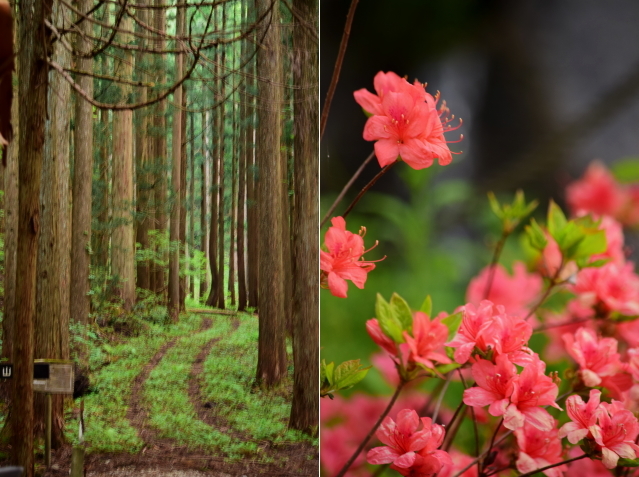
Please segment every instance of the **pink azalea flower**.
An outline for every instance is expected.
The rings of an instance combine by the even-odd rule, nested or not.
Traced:
[[[525,366],[521,374],[513,383],[513,392],[510,398],[511,403],[504,414],[504,426],[509,429],[514,430],[524,426],[524,421],[542,431],[548,431],[552,429],[553,419],[547,411],[541,407],[549,405],[561,409],[555,402],[558,392],[558,388],[552,378],[545,375],[545,363],[535,355],[529,364]]]
[[[469,388],[464,391],[463,400],[466,405],[476,407],[480,407],[489,406],[489,413],[494,416],[500,416],[504,414],[510,402],[510,398],[514,389],[513,383],[517,378],[517,370],[514,364],[511,363],[506,355],[502,355],[497,358],[497,365],[483,359],[478,359],[472,366],[472,374],[477,386]]]
[[[589,166],[584,175],[583,178],[570,184],[567,188],[566,195],[567,202],[574,215],[582,211],[591,212],[600,215],[605,215],[616,216],[620,211],[624,204],[625,197],[622,189],[612,176],[604,165],[598,162],[594,162]]]
[[[573,289],[581,301],[589,304],[603,314],[614,312],[630,316],[639,315],[639,277],[634,272],[634,267],[632,263],[621,264],[612,262],[597,268],[586,268],[580,271],[577,276],[577,281]]]
[[[635,445],[635,440],[639,432],[639,425],[636,418],[631,412],[624,408],[622,403],[618,401],[612,401],[611,405],[605,402],[600,404],[600,411],[598,414],[598,425],[594,425],[589,428],[602,453],[602,461],[605,467],[609,469],[616,467],[619,457],[631,459],[637,458],[636,452],[639,451],[639,446]]]
[[[536,274],[529,274],[523,262],[516,262],[513,267],[514,272],[512,276],[507,273],[504,267],[498,264],[495,268],[492,284],[487,299],[497,305],[502,305],[508,314],[526,316],[529,306],[540,293],[542,286],[542,278]],[[482,270],[480,274],[471,280],[466,293],[466,301],[476,306],[484,299],[484,295],[491,268],[489,265]]]
[[[456,336],[447,346],[456,347],[454,357],[456,362],[462,364],[469,360],[472,353],[475,348],[483,352],[494,350],[496,356],[500,354],[508,354],[512,362],[523,365],[530,361],[530,355],[525,346],[532,333],[532,326],[521,318],[505,314],[504,307],[500,305],[494,306],[492,302],[484,299],[476,309],[473,304],[468,304],[462,308],[464,315]]]
[[[574,335],[567,333],[563,335],[567,351],[580,366],[579,373],[584,384],[589,387],[602,386],[606,387],[617,396],[619,392],[627,391],[632,385],[631,377],[624,371],[617,348],[617,340],[613,338],[597,338],[595,331],[581,327]]]
[[[358,235],[346,230],[345,221],[342,217],[334,217],[331,221],[333,226],[329,228],[325,236],[325,244],[328,251],[320,250],[320,267],[323,272],[322,280],[326,282],[332,294],[337,297],[346,298],[348,285],[345,280],[351,280],[358,288],[363,289],[368,273],[376,267],[372,261],[363,261],[362,256],[366,251],[364,247],[363,236],[365,229]]]
[[[609,259],[613,262],[621,264],[625,262],[624,241],[623,226],[616,220],[609,216],[604,216],[599,220],[601,220],[599,228],[604,230],[606,234],[607,250],[602,254],[592,256],[592,260]]]
[[[355,100],[372,116],[368,119],[364,129],[364,140],[375,141],[375,153],[382,168],[400,158],[414,169],[423,169],[431,166],[436,157],[441,165],[447,165],[453,160],[443,133],[456,129],[447,125],[449,120],[442,121],[441,116],[449,113],[444,104],[437,111],[436,104],[438,99],[425,92],[424,86],[417,81],[412,85],[392,72],[387,73],[379,72],[374,79],[377,96],[364,89],[354,92]]]
[[[427,417],[419,418],[416,412],[411,409],[404,409],[397,414],[397,423],[391,417],[386,417],[375,434],[386,446],[371,449],[367,455],[368,463],[376,465],[392,463],[391,468],[398,471],[403,475],[436,475],[444,463],[449,462],[450,458],[446,452],[435,450],[441,445],[445,433],[443,427],[432,423],[431,419]],[[422,422],[422,430],[417,430]]]
[[[567,437],[570,443],[575,444],[590,435],[590,427],[596,424],[597,417],[596,412],[599,407],[601,392],[594,389],[590,391],[590,396],[587,405],[579,395],[573,395],[567,398],[566,403],[566,411],[572,422],[567,423],[561,427],[558,434],[560,438]]]
[[[568,469],[565,474],[565,477],[612,477],[613,474],[605,468],[601,461],[588,458],[581,459],[568,464]],[[578,447],[573,447],[568,452],[568,457],[571,458],[577,457],[583,454],[583,451]]]
[[[375,343],[379,345],[383,349],[392,355],[397,355],[397,347],[394,341],[383,332],[380,327],[378,320],[374,318],[367,321],[366,324],[366,329],[368,333]]]
[[[443,364],[448,364],[452,362],[447,356],[438,350],[443,347],[448,335],[448,329],[445,325],[441,323],[441,317],[437,317],[431,321],[425,313],[419,312],[415,312],[413,318],[413,337],[404,330],[404,337],[410,348],[411,353],[408,359],[409,362],[413,361],[421,364],[428,368],[435,368],[433,361]]]
[[[556,421],[553,418],[550,429],[543,431],[530,424],[526,424],[522,428],[515,431],[516,436],[519,449],[519,455],[516,464],[518,471],[522,473],[530,472],[562,461],[562,449],[561,442],[557,434]],[[566,465],[561,465],[542,472],[549,477],[561,477],[566,469]]]

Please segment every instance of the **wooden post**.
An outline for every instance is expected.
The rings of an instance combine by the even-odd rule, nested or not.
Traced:
[[[81,444],[80,446],[74,447],[72,451],[71,470],[70,477],[84,477],[84,448]]]
[[[45,440],[45,467],[49,469],[51,462],[51,444],[52,422],[52,397],[50,393],[46,393],[46,417]]]

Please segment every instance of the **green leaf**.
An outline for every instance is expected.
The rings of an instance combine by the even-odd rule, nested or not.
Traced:
[[[398,319],[401,324],[403,331],[408,331],[410,334],[412,331],[412,325],[413,321],[412,312],[407,302],[400,296],[396,293],[393,293],[390,301],[390,305],[392,310],[393,315]]]
[[[525,228],[526,233],[530,241],[531,246],[539,251],[543,251],[547,244],[547,240],[543,231],[537,223],[533,217],[530,222]]]
[[[366,375],[371,366],[364,368],[363,369],[360,363],[360,359],[352,360],[340,364],[335,370],[335,387],[339,390],[346,389],[361,381]]]
[[[622,467],[639,467],[639,458],[636,459],[620,458],[617,463],[617,466]]]
[[[325,365],[325,376],[330,385],[333,386],[334,384],[334,362],[332,362],[327,365]]]
[[[453,363],[445,364],[446,365],[437,366],[436,369],[439,373],[443,375],[448,373],[449,372],[458,368],[462,365],[454,362]]]
[[[590,262],[585,267],[598,268],[608,263],[609,263],[610,259],[606,258],[604,259],[600,259]]]
[[[403,332],[402,324],[394,313],[393,308],[378,292],[375,309],[376,309],[376,315],[381,329],[387,336],[397,343],[404,343]]]
[[[616,162],[612,168],[612,173],[616,179],[620,182],[624,183],[628,183],[639,182],[639,158],[629,158]]]
[[[462,321],[463,317],[463,312],[459,312],[455,313],[444,318],[440,321],[445,325],[446,325],[449,331],[448,336],[449,341],[454,337]]]
[[[430,295],[428,295],[425,299],[420,308],[420,311],[424,313],[428,316],[430,317],[432,313],[432,299]]]
[[[323,386],[325,381],[327,380],[326,373],[326,363],[324,359],[322,359],[320,369],[320,386]]]
[[[489,203],[492,210],[498,218],[502,219],[503,221],[504,215],[501,209],[501,205],[500,204],[496,198],[495,194],[491,191],[489,191],[487,195],[488,195]]]
[[[548,230],[550,234],[553,238],[559,242],[559,237],[566,226],[567,222],[566,218],[563,212],[559,206],[552,200],[551,200],[549,205],[547,223]]]

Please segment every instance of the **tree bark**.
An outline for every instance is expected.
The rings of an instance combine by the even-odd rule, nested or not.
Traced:
[[[225,264],[224,250],[225,242],[225,204],[224,195],[225,185],[224,181],[225,175],[225,123],[226,113],[225,102],[222,102],[217,110],[219,118],[218,121],[219,161],[218,213],[218,255],[217,259],[218,263],[218,277],[217,308],[221,309],[225,309],[225,298],[226,296],[224,288]],[[224,47],[225,46],[221,46],[219,56],[219,69],[218,78],[222,76],[225,72],[225,61],[226,57]],[[227,4],[221,4],[221,11],[222,16],[221,25],[221,31],[225,31],[226,25],[225,8]],[[225,84],[223,80],[219,80],[219,90],[218,88],[221,102],[225,97]]]
[[[137,214],[136,243],[140,243],[140,249],[146,252],[149,248],[149,209],[150,179],[148,171],[149,167],[149,145],[151,141],[148,135],[148,108],[136,110],[136,141],[135,145],[136,149],[137,173],[136,177],[137,193]],[[149,260],[140,260],[137,264],[137,287],[146,290],[151,290],[150,283],[150,265]],[[141,23],[148,24],[148,9],[141,8],[135,12]],[[138,101],[142,102],[147,101],[148,95],[146,87],[140,87]],[[139,52],[136,59],[136,63],[145,65],[145,53]],[[146,40],[140,37],[137,42],[141,48],[146,48]],[[139,80],[144,82],[147,78],[143,70],[139,74]],[[147,0],[137,2],[143,7],[147,4]],[[142,32],[142,28],[137,26],[138,31]]]
[[[318,139],[319,135],[318,122],[319,114],[318,91],[309,87],[318,85],[318,44],[314,42],[308,30],[309,26],[318,27],[318,0],[293,0],[293,7],[304,22],[297,20],[293,31],[294,53],[292,70],[294,75],[294,126],[294,189],[295,204],[292,224],[293,236],[293,321],[294,388],[289,427],[309,433],[317,433],[319,400],[319,322],[318,318],[319,302],[319,278],[318,259],[319,243],[317,226],[319,222],[318,207]]]
[[[168,308],[170,317],[175,324],[178,320],[180,308],[179,270],[180,252],[179,248],[181,204],[181,169],[182,147],[182,112],[180,108],[176,107],[173,114],[172,151],[172,206],[170,220],[170,240],[171,246],[169,254],[169,293]],[[183,24],[184,8],[177,7],[176,29],[178,37],[183,34]],[[177,54],[175,67],[177,79],[182,76],[183,58],[182,54]],[[173,102],[178,106],[182,105],[183,90],[181,86],[174,91]],[[177,5],[183,5],[182,1]]]
[[[130,311],[135,303],[135,254],[133,204],[133,112],[129,110],[119,110],[113,112],[113,137],[114,143],[113,166],[113,212],[114,226],[112,236],[112,273],[117,279],[116,294],[122,300],[124,310]],[[125,78],[131,78],[133,69],[133,55],[129,50],[123,53],[123,60],[116,61],[115,67],[118,74]],[[126,103],[131,89],[129,85],[121,84],[120,88],[121,94],[119,103]],[[130,31],[132,26],[131,17],[125,16],[122,21],[122,29]],[[131,35],[120,33],[120,42],[129,43]]]
[[[93,147],[93,128],[92,105],[85,101],[76,94],[75,126],[75,147],[73,187],[72,226],[71,253],[72,258],[71,264],[70,309],[70,317],[73,322],[87,324],[90,310],[90,298],[88,294],[90,290],[89,274],[90,268],[90,257],[88,246],[91,242],[91,216]],[[77,79],[79,85],[91,96],[93,92],[93,79],[88,76],[82,76]],[[91,41],[78,36],[77,49],[82,52],[90,51],[92,47]],[[92,59],[78,59],[78,68],[87,71],[92,71]],[[83,11],[87,11],[93,7],[93,0],[83,0],[79,8]],[[84,22],[79,26],[85,34],[92,34],[90,22]]]
[[[257,16],[266,14],[265,21],[261,22],[258,32],[259,38],[263,38],[257,56],[258,98],[258,128],[256,149],[259,172],[257,199],[259,210],[258,226],[259,242],[259,326],[258,357],[256,381],[259,385],[266,387],[277,385],[286,374],[286,361],[284,323],[284,276],[282,250],[283,237],[281,187],[282,174],[280,148],[281,121],[280,123],[281,89],[280,27],[278,3],[267,0],[257,0]]]
[[[190,178],[189,188],[190,200],[189,227],[189,257],[194,254],[196,249],[195,244],[195,192],[195,140],[194,121],[195,113],[190,113],[190,140],[191,144],[190,151],[190,158],[189,162]],[[195,299],[195,276],[193,273],[190,277],[189,286],[189,292],[192,298]]]
[[[237,191],[236,183],[237,167],[237,146],[236,123],[235,119],[236,113],[235,105],[233,102],[232,117],[232,136],[231,173],[231,195],[230,226],[229,265],[229,273],[228,290],[230,294],[231,305],[233,308],[236,304],[235,287],[235,257],[236,235],[236,228],[237,224],[236,215],[237,201],[236,197]]]
[[[209,171],[210,167],[210,156],[208,148],[208,138],[207,129],[210,119],[210,112],[202,113],[202,156],[201,173],[202,177],[201,186],[201,212],[200,221],[201,243],[201,249],[204,253],[206,259],[206,263],[210,264],[210,255],[209,238],[210,233],[208,225],[207,216],[209,211],[210,177]],[[209,287],[211,272],[211,267],[207,266],[205,273],[201,277],[199,298],[204,297]]]
[[[69,309],[62,309],[63,253],[69,253],[69,249],[63,250],[63,213],[66,219],[68,202],[60,199],[69,196],[61,189],[62,164],[69,161],[70,119],[70,86],[61,76],[54,72],[50,72],[50,83],[48,103],[48,120],[45,126],[45,149],[42,170],[43,181],[40,196],[40,221],[41,231],[38,242],[35,323],[35,338],[34,359],[69,359]],[[63,395],[52,396],[52,448],[57,449],[63,444],[64,438],[62,430],[64,421],[63,406]],[[35,434],[44,435],[46,415],[46,396],[42,394],[34,394]],[[53,58],[59,65],[70,66],[70,54],[61,44],[55,43]],[[53,4],[53,17],[56,24],[62,24],[65,13],[59,4]]]
[[[186,131],[187,119],[187,115],[185,110],[187,102],[187,89],[185,85],[183,88],[182,103],[183,110],[181,112],[181,171],[180,173],[181,177],[180,181],[181,185],[180,194],[180,220],[179,237],[181,249],[180,252],[185,258],[188,265],[189,247],[186,238],[186,225],[187,221],[186,204],[186,193],[188,186],[186,177],[187,175],[187,136]],[[180,311],[186,311],[185,303],[187,292],[187,276],[182,273],[179,279],[180,287]]]
[[[210,257],[211,285],[208,297],[206,303],[207,306],[217,306],[219,288],[218,283],[219,280],[217,262],[218,238],[218,230],[217,223],[219,219],[218,210],[219,189],[220,185],[219,172],[219,142],[217,137],[219,129],[218,123],[219,121],[219,115],[217,109],[213,111],[213,118],[211,130],[212,152],[210,156],[213,164],[211,182],[212,183],[211,204],[210,239],[209,245]]]
[[[237,265],[238,287],[238,311],[245,311],[247,304],[246,272],[245,249],[245,235],[246,179],[246,169],[248,150],[247,144],[248,140],[248,126],[247,122],[248,100],[248,95],[240,96],[238,147],[238,189],[237,212]],[[243,60],[246,56],[247,50],[247,41],[242,41],[240,58]],[[243,3],[242,8],[242,18],[248,25],[247,8]],[[246,83],[244,90],[247,91]]]
[[[34,416],[33,399],[34,320],[35,310],[36,268],[38,238],[40,227],[40,190],[47,107],[48,71],[46,60],[51,52],[50,35],[44,24],[51,16],[52,0],[23,0],[20,7],[19,35],[20,43],[18,58],[20,76],[18,101],[20,105],[19,168],[19,197],[17,267],[16,276],[20,277],[16,284],[16,315],[15,319],[13,359],[14,366],[12,419],[14,424],[12,438],[12,463],[24,467],[23,477],[34,477],[33,431]]]

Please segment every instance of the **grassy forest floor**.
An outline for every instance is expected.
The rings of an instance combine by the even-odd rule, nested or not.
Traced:
[[[292,391],[292,358],[289,347],[289,377],[281,387],[270,392],[252,388],[257,360],[258,319],[249,313],[217,314],[212,310],[193,310],[176,324],[168,325],[147,324],[135,332],[91,332],[90,362],[93,368],[90,387],[83,399],[86,449],[85,466],[87,476],[155,475],[169,477],[264,475],[318,475],[318,440],[287,429]],[[39,442],[38,466],[40,475],[56,477],[69,476],[72,445],[78,442],[80,399],[76,399],[65,415],[67,444],[52,454],[52,468],[43,472],[43,444]]]

